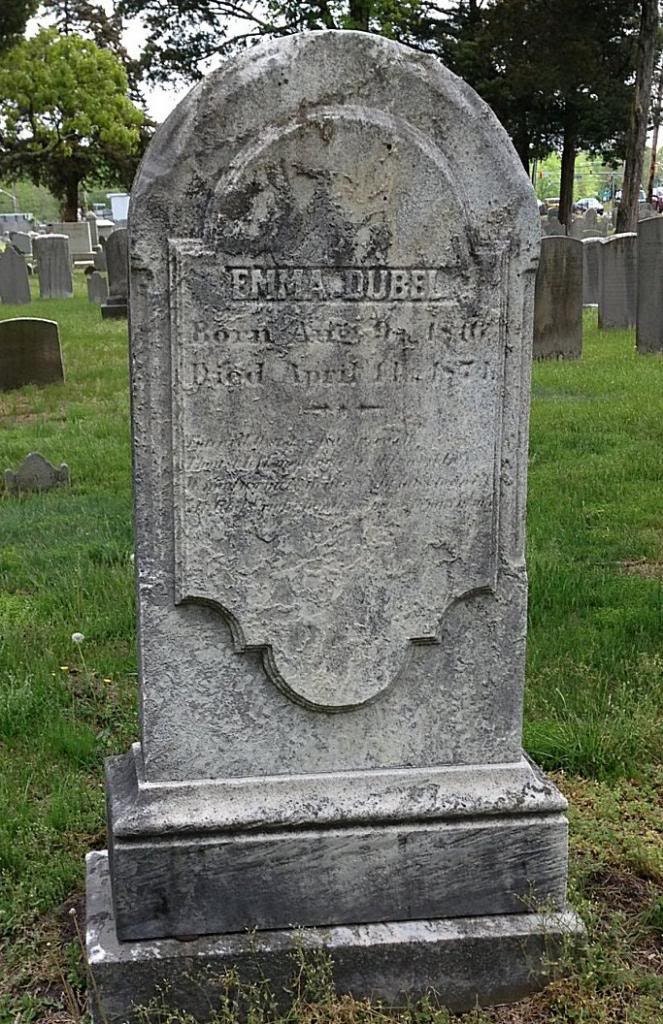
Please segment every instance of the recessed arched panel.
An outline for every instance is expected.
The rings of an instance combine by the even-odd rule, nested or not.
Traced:
[[[230,624],[237,649],[262,648],[268,676],[294,699],[310,706],[337,711],[373,700],[396,680],[413,642],[435,643],[445,608],[464,594],[493,587],[496,571],[497,479],[503,393],[505,246],[482,250],[474,241],[463,194],[453,180],[442,152],[410,124],[381,112],[330,107],[266,130],[258,143],[240,149],[209,201],[202,238],[171,239],[172,352],[174,387],[176,600],[203,601],[220,608]]]

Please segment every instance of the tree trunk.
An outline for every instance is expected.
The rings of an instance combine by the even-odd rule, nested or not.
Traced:
[[[652,142],[651,159],[648,179],[647,196],[647,202],[651,204],[653,200],[653,191],[657,167],[657,151],[663,99],[663,67],[659,71],[655,105],[654,110]]]
[[[529,177],[530,167],[530,138],[528,129],[526,124],[523,120],[519,125],[516,133],[513,138],[513,144],[526,172]]]
[[[566,228],[566,232],[568,235],[572,222],[572,213],[574,193],[574,178],[576,155],[576,136],[575,127],[569,125],[565,128],[562,154],[560,184],[560,199],[558,219]]]
[[[348,28],[368,32],[369,30],[369,21],[372,3],[371,0],[350,0],[349,7],[349,23]]]
[[[79,198],[79,178],[67,180],[65,187],[64,200],[62,210],[63,222],[74,222],[78,220]]]
[[[616,228],[617,234],[637,230],[639,197],[641,186],[651,93],[659,14],[659,0],[642,0],[640,27],[638,43],[635,87],[627,140],[625,168],[622,195],[617,214]]]

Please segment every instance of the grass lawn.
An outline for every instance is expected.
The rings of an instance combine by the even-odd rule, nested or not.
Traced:
[[[534,370],[529,508],[530,627],[525,743],[571,799],[571,890],[590,932],[586,953],[547,992],[514,1007],[464,1015],[463,1022],[617,1024],[663,1024],[663,358],[636,358],[630,333],[598,334],[594,313],[587,312],[583,361],[540,364]],[[31,449],[71,466],[72,488],[19,499],[0,497],[0,1024],[76,1020],[84,1013],[85,978],[75,927],[82,928],[83,856],[88,849],[104,845],[103,758],[125,750],[137,735],[126,322],[101,321],[98,309],[85,301],[83,276],[78,274],[74,301],[36,300],[31,307],[0,307],[0,317],[38,315],[60,322],[67,384],[0,394],[0,470],[15,466]],[[293,1016],[316,1022],[390,1020],[381,1010],[326,995],[318,1010],[298,1006]],[[424,1006],[400,1019],[441,1024],[448,1016]],[[75,631],[87,637],[80,647],[70,641]]]

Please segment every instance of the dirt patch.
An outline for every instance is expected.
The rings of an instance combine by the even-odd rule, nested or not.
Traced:
[[[655,561],[639,560],[641,561],[626,561],[619,563],[620,568],[625,574],[637,576],[650,579],[663,579],[663,562]]]

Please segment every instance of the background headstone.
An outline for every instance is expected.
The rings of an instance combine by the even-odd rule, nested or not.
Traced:
[[[90,241],[91,245],[91,250],[95,251],[99,241],[97,225],[97,219],[96,215],[92,210],[86,214],[86,220],[89,226]]]
[[[38,271],[41,298],[69,298],[73,296],[73,284],[71,262],[69,247],[69,240],[66,235],[46,234],[33,238],[33,251]]]
[[[87,284],[88,300],[94,304],[101,305],[108,295],[108,287],[106,279],[101,273],[95,271],[87,276]]]
[[[64,375],[58,327],[57,322],[34,318],[15,318],[0,321],[0,391],[11,390],[29,384],[42,384],[58,383],[64,381]]]
[[[70,254],[73,261],[80,259],[91,259],[93,251],[90,224],[88,220],[80,222],[64,222],[49,224],[49,233],[68,236],[69,242]]]
[[[533,353],[534,359],[553,358],[580,358],[582,350],[583,260],[583,243],[575,238],[549,237],[542,239],[540,260],[536,279]]]
[[[128,286],[128,237],[126,228],[120,228],[113,232],[106,240],[104,249],[106,260],[108,279],[108,297],[101,307],[102,318],[122,318],[127,316]]]
[[[663,353],[663,217],[656,217],[639,222],[637,240],[638,248],[637,326],[636,343],[638,352],[643,353]]]
[[[166,974],[175,998],[196,999],[186,977],[233,956],[233,935],[257,928],[264,972],[281,985],[284,953],[306,941],[344,949],[336,978],[340,988],[393,1000],[434,988],[459,1007],[515,998],[543,982],[542,955],[579,924],[566,909],[566,801],[523,755],[521,735],[526,621],[524,522],[532,305],[540,226],[532,187],[498,120],[472,90],[433,59],[367,33],[318,32],[259,45],[197,87],[156,135],[141,166],[131,198],[131,336],[142,725],[141,743],[108,765],[109,854],[90,857],[88,943],[99,1020],[124,1020],[131,1001],[145,1002]]]
[[[637,267],[638,261],[636,233],[623,233],[607,238],[602,242],[599,261],[599,281],[598,324],[600,329],[629,328],[636,326],[637,308]]]
[[[597,237],[583,239],[583,305],[598,305],[599,285],[599,269],[601,253],[602,238]]]
[[[0,254],[0,300],[5,304],[29,304],[31,300],[29,277],[25,260],[11,245]]]
[[[69,485],[70,481],[69,469],[66,463],[62,463],[59,467],[52,464],[39,453],[32,452],[25,458],[16,471],[7,469],[4,474],[5,488],[9,494],[17,495],[23,492],[48,490],[58,486]]]
[[[11,232],[10,237],[13,246],[21,253],[25,256],[30,257],[32,254],[32,239],[31,235],[25,232]]]
[[[102,244],[98,244],[95,250],[93,264],[94,270],[105,273],[107,269],[106,259],[104,246]]]

